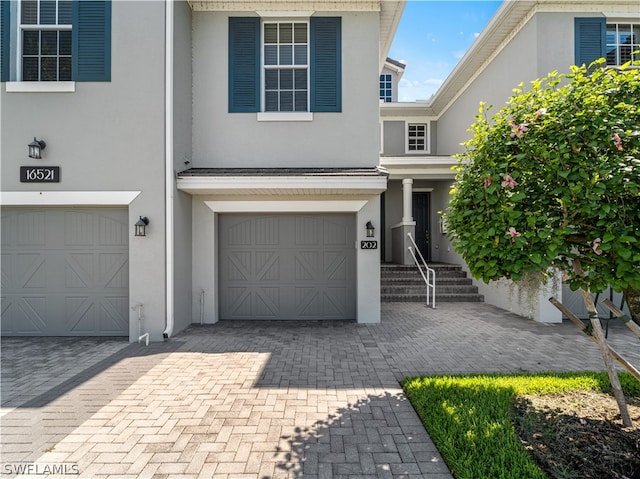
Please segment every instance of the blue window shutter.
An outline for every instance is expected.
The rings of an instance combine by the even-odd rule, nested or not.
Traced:
[[[0,3],[0,81],[4,82],[9,81],[9,71],[10,49],[10,0],[1,0]]]
[[[256,17],[229,17],[229,112],[260,112],[260,19]]]
[[[310,17],[310,78],[311,100],[310,104],[312,112],[341,112],[341,89],[342,85],[341,74],[341,17]]]
[[[76,81],[111,81],[111,0],[79,0],[73,2],[72,35],[73,39],[72,66],[72,78]]]
[[[575,64],[579,66],[584,64],[588,66],[592,61],[606,56],[606,19],[602,17],[587,17],[583,18],[575,18]]]

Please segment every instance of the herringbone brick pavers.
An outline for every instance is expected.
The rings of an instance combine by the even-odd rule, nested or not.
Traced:
[[[11,468],[21,464],[36,464],[41,468],[64,465],[76,467],[79,477],[94,478],[325,478],[451,478],[450,473],[398,384],[407,375],[466,372],[603,369],[597,347],[569,324],[543,326],[485,304],[446,304],[433,311],[417,303],[386,304],[381,325],[359,325],[349,322],[224,322],[203,327],[194,326],[164,343],[141,346],[114,340],[97,340],[94,360],[87,350],[92,346],[78,340],[80,363],[72,362],[73,341],[69,342],[59,366],[50,347],[40,359],[52,379],[52,388],[40,376],[31,391],[27,380],[40,353],[41,339],[2,339],[2,373],[13,379],[2,390],[3,412],[0,422],[2,437],[2,474],[10,477]],[[622,327],[611,327],[610,342],[633,363],[640,366],[638,341]],[[57,367],[65,374],[62,380],[55,380]],[[4,389],[14,383],[20,392]]]

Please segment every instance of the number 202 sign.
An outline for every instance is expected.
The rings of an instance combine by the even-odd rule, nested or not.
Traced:
[[[377,241],[361,241],[361,249],[377,249],[378,246]]]
[[[60,183],[60,167],[56,166],[50,167],[32,167],[24,166],[20,168],[20,182],[25,183]]]

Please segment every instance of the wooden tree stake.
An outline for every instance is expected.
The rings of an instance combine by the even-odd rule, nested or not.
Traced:
[[[623,393],[619,379],[609,354],[609,349],[598,316],[597,310],[592,297],[589,291],[582,288],[578,288],[581,294],[589,316],[593,334],[600,349],[604,364],[610,380],[613,392],[619,408],[624,427],[632,427],[632,422],[628,410],[626,400]],[[573,263],[574,271],[579,276],[583,276],[583,271],[579,260],[574,258]]]
[[[633,331],[636,336],[640,337],[640,326],[631,320],[623,311],[618,308],[608,299],[604,299],[602,302],[618,319],[622,320],[627,327],[632,331]]]

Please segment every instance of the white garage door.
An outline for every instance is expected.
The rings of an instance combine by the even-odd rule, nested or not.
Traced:
[[[122,208],[2,208],[2,317],[2,335],[85,336],[129,336],[128,305],[128,211]]]
[[[356,289],[355,266],[355,216],[345,214],[311,215],[219,215],[219,222],[219,301],[220,319],[355,319]]]

